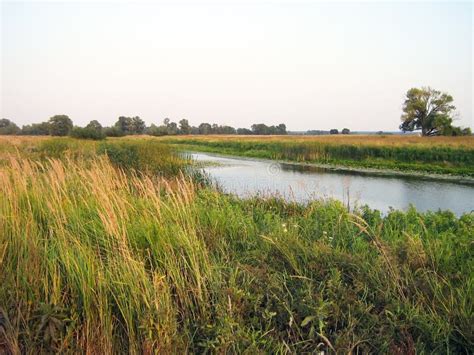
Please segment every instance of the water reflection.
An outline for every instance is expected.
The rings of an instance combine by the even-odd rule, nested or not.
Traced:
[[[427,180],[410,177],[374,176],[352,172],[335,171],[317,167],[257,160],[224,157],[201,153],[193,153],[192,157],[198,161],[218,163],[203,168],[225,191],[244,197],[248,197],[258,193],[263,195],[276,193],[288,199],[303,202],[317,198],[335,198],[353,207],[367,204],[371,207],[386,212],[391,207],[397,209],[406,209],[412,203],[419,211],[436,210],[450,210],[459,215],[466,212],[471,212],[474,208],[474,187],[451,182]]]

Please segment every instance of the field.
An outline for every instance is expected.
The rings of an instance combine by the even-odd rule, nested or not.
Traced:
[[[367,208],[351,213],[338,201],[322,200],[304,204],[288,203],[276,198],[242,200],[210,189],[205,178],[191,170],[192,161],[174,152],[165,142],[177,139],[155,139],[125,138],[94,142],[62,138],[0,137],[0,353],[187,353],[301,353],[323,351],[327,353],[470,353],[474,346],[473,318],[474,302],[474,213],[457,218],[450,212],[425,213],[393,211],[384,216]],[[472,139],[438,141],[437,148],[450,156],[459,151],[468,151],[467,159],[472,159]],[[429,146],[413,137],[410,141],[389,137],[381,147],[389,150],[413,144],[415,151],[429,152]],[[264,138],[261,144],[320,144],[324,139]],[[221,138],[200,139],[187,137],[182,142],[197,144],[225,144]],[[257,145],[256,139],[226,139],[240,150],[241,144]],[[353,140],[354,147],[363,147],[366,142]]]
[[[185,149],[261,158],[342,166],[402,171],[413,171],[434,174],[445,174],[474,177],[474,137],[435,137],[397,136],[393,135],[381,136],[340,135],[336,136],[204,136],[195,136],[165,137],[160,139]]]

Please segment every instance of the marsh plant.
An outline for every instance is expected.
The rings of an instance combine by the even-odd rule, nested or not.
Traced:
[[[23,353],[127,353],[182,352],[233,353],[301,353],[318,351],[352,353],[469,353],[474,345],[472,321],[474,214],[466,214],[459,218],[448,212],[392,211],[385,216],[366,207],[351,213],[338,201],[314,201],[304,205],[273,198],[239,199],[199,185],[178,166],[188,165],[166,147],[159,147],[160,161],[141,157],[153,148],[141,143],[129,153],[122,152],[129,143],[121,142],[114,148],[90,142],[85,154],[73,154],[71,146],[55,157],[43,157],[46,142],[20,143],[13,149],[3,140],[1,150],[0,190],[0,352]],[[156,174],[157,169],[167,169],[165,173]],[[138,162],[131,158],[138,154]]]

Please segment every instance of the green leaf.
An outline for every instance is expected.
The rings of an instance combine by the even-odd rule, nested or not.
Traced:
[[[317,317],[315,316],[307,316],[301,323],[301,327],[305,327],[307,325]]]

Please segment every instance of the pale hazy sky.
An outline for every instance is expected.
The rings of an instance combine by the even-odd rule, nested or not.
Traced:
[[[271,2],[235,3],[109,2],[100,3],[88,2],[1,2],[1,90],[0,115],[20,125],[43,121],[55,114],[68,114],[78,126],[97,118],[103,125],[113,124],[120,115],[138,115],[148,123],[160,123],[166,116],[176,121],[185,117],[194,125],[208,121],[242,128],[258,122],[270,124],[286,123],[290,130],[349,128],[353,130],[397,130],[404,94],[410,87],[429,86],[453,94],[460,118],[456,125],[473,126],[473,6],[471,2],[376,3]]]

